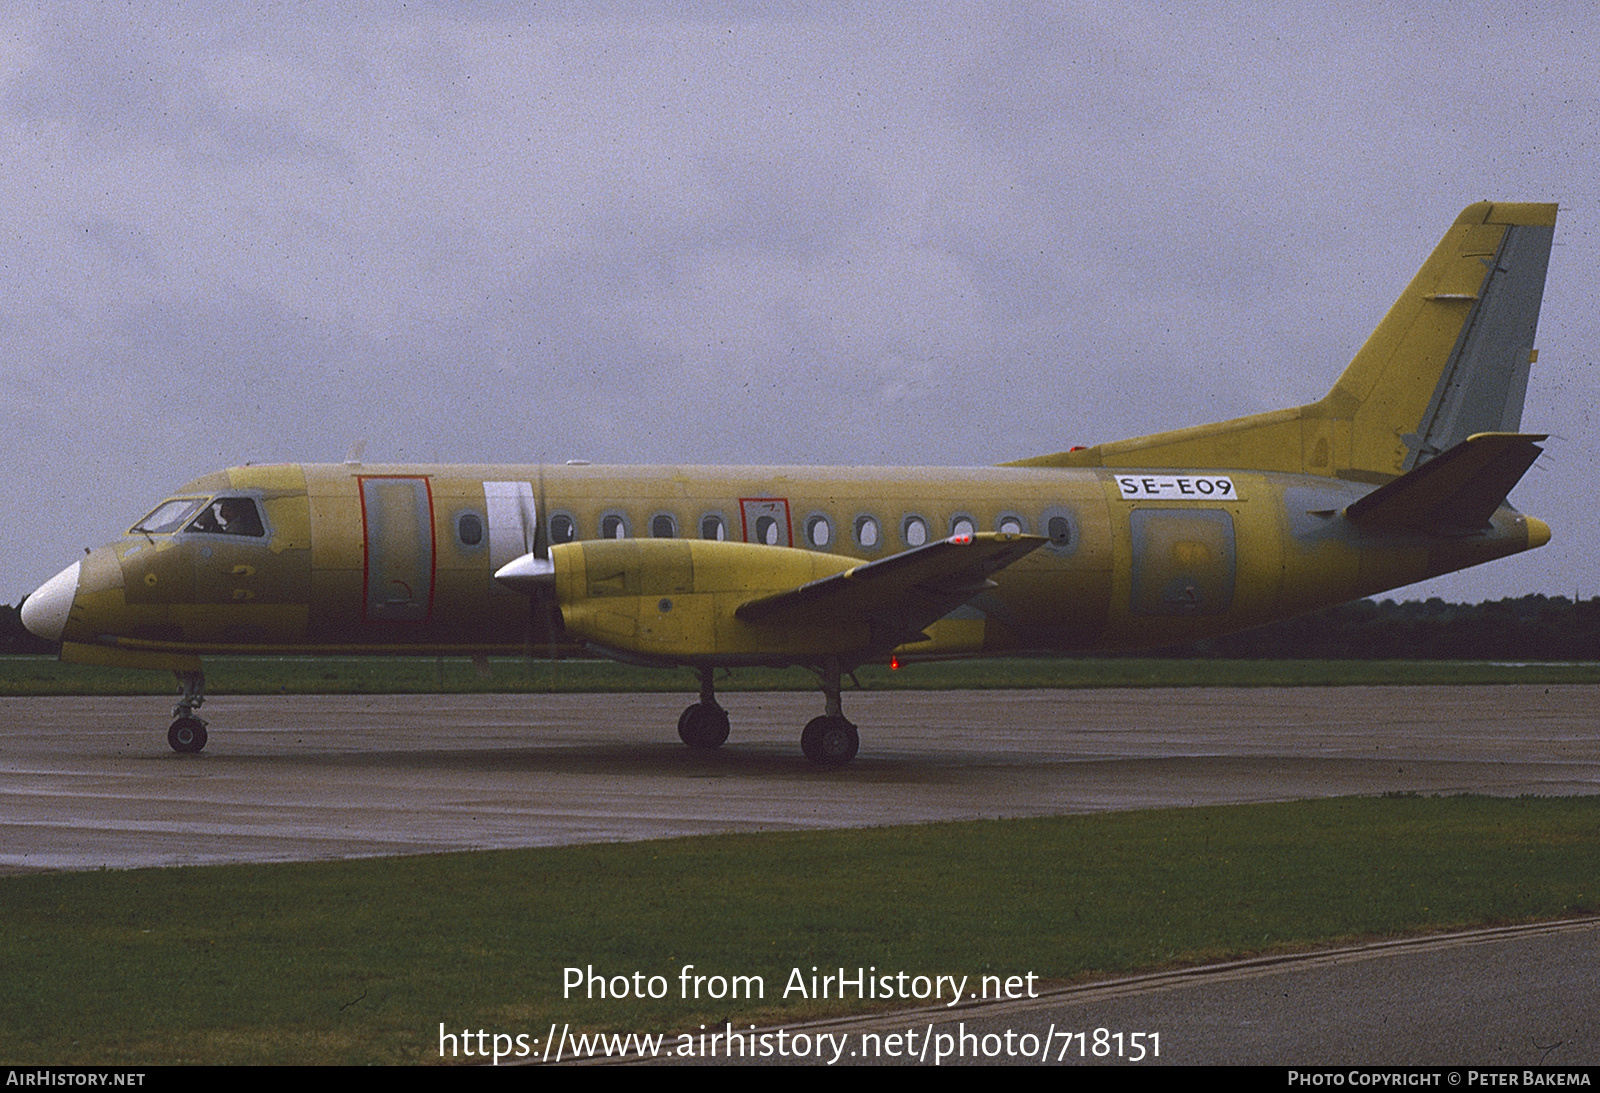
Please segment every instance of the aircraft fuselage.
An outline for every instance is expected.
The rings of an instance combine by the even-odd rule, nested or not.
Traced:
[[[550,639],[530,631],[529,601],[493,577],[504,564],[539,547],[629,539],[731,541],[814,552],[846,564],[871,561],[951,536],[991,531],[1045,536],[1049,542],[993,577],[994,586],[926,628],[928,639],[857,651],[859,658],[1054,650],[1079,652],[1157,646],[1228,632],[1398,586],[1537,546],[1549,533],[1505,505],[1478,534],[1456,538],[1363,531],[1341,514],[1371,487],[1322,477],[1251,472],[968,468],[284,465],[242,467],[201,477],[171,495],[201,511],[225,499],[255,506],[260,518],[242,532],[194,526],[134,531],[84,558],[61,638],[71,644],[149,654],[154,667],[175,655],[320,651],[462,654],[526,652]],[[804,657],[807,651],[723,641],[711,656],[607,642],[579,632],[570,637],[608,652],[682,662],[751,663]],[[649,559],[643,586],[609,588],[593,573],[575,599],[643,602],[627,612],[650,614]],[[735,592],[747,595],[762,587],[754,571]]]

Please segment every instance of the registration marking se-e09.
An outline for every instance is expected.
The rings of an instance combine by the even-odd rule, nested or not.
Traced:
[[[1183,475],[1117,475],[1116,478],[1123,500],[1191,500],[1196,501],[1239,500],[1231,478],[1226,476]]]

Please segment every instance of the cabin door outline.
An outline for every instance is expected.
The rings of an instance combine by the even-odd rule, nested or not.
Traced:
[[[371,623],[426,623],[430,620],[435,583],[437,550],[431,482],[427,476],[358,476],[363,519],[364,569],[364,621]]]
[[[1159,616],[1224,614],[1232,607],[1237,565],[1234,522],[1229,511],[1218,509],[1141,508],[1129,512],[1133,559],[1130,610],[1133,615]]]

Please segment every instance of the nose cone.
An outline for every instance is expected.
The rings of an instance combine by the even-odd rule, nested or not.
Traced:
[[[20,611],[21,622],[34,635],[49,641],[60,641],[78,588],[81,563],[75,562],[40,587],[24,601]]]

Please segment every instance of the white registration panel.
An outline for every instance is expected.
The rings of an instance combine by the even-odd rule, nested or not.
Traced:
[[[1182,475],[1122,475],[1115,476],[1124,500],[1161,500],[1198,501],[1239,500],[1231,478],[1226,476]]]

